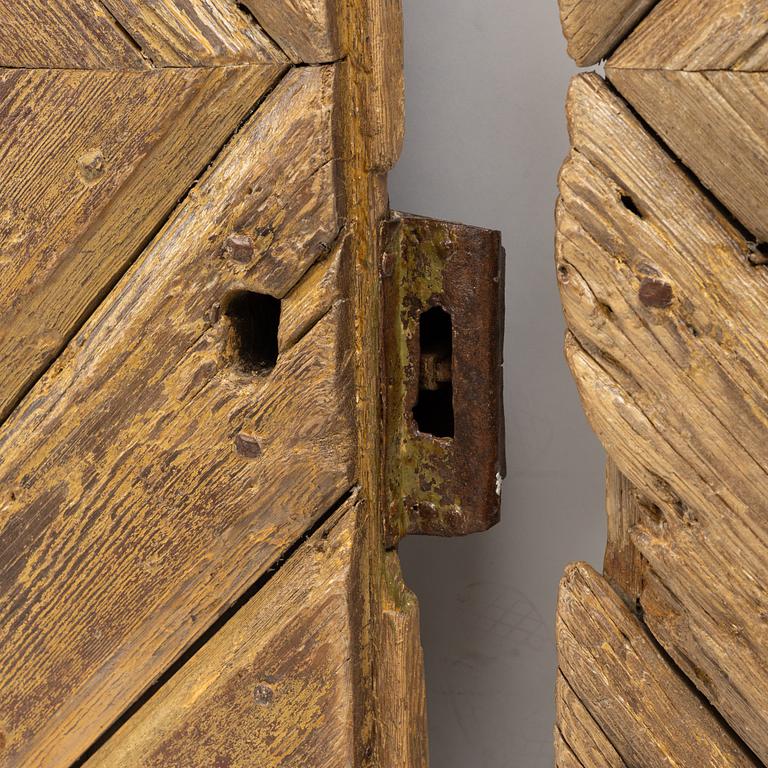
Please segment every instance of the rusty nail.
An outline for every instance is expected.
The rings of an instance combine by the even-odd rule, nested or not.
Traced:
[[[261,454],[261,446],[256,438],[243,432],[239,432],[235,439],[235,446],[238,453],[245,458],[252,459],[258,458]]]

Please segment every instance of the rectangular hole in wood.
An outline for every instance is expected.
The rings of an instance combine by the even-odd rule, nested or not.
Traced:
[[[229,296],[224,303],[224,313],[230,323],[229,349],[235,365],[243,371],[262,374],[271,371],[277,362],[278,352],[278,335],[281,307],[281,301],[275,297],[250,291],[237,291]]]
[[[417,402],[413,409],[413,414],[419,432],[437,437],[454,437],[454,417],[452,371],[452,316],[441,307],[436,306],[421,314],[419,322],[420,357],[419,366],[419,390]]]

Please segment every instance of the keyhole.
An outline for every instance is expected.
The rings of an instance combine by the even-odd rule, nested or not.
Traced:
[[[278,352],[278,335],[281,307],[280,300],[268,295],[249,291],[238,291],[230,296],[225,303],[224,313],[230,323],[229,348],[237,367],[247,372],[263,374],[272,370],[277,362]]]
[[[413,413],[419,432],[437,437],[454,437],[454,419],[452,373],[452,320],[450,314],[441,307],[434,307],[420,315],[420,334],[419,390],[417,402],[413,409]]]

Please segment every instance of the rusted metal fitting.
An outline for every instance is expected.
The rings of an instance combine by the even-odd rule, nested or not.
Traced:
[[[406,534],[457,536],[486,530],[499,520],[501,481],[505,474],[502,382],[504,306],[504,255],[499,232],[396,213],[383,226],[383,259],[382,263],[385,432],[385,472],[387,496],[386,541],[392,547]]]

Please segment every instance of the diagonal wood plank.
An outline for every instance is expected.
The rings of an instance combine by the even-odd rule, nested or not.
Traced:
[[[249,63],[285,63],[286,58],[252,16],[237,3],[230,0],[165,0],[151,3],[141,0],[102,0],[103,4],[153,65],[165,67],[216,66]],[[308,26],[304,19],[297,25],[301,28]]]
[[[353,712],[360,704],[361,689],[355,683],[356,659],[362,639],[356,612],[363,599],[359,560],[361,525],[355,500],[347,501],[323,528],[304,543],[277,574],[136,713],[84,766],[88,768],[188,768],[192,766],[225,766],[229,768],[308,766],[347,768],[355,763],[358,746]]]
[[[626,768],[626,764],[598,725],[576,695],[568,682],[563,676],[562,672],[558,671],[556,687],[556,708],[557,714],[556,741],[559,737],[563,752],[585,768]]]
[[[249,13],[230,0],[165,0],[149,3],[132,0],[57,0],[48,3],[37,0],[17,0],[0,4],[0,67],[52,69],[145,69],[149,67],[204,67],[250,63],[286,63],[286,58]]]
[[[674,667],[663,657],[613,590],[595,571],[585,564],[577,564],[568,569],[561,585],[557,613],[557,633],[560,671],[583,706],[576,714],[588,712],[604,739],[594,732],[602,752],[610,762],[581,762],[586,766],[626,765],[647,768],[745,768],[759,765],[722,723],[715,712],[698,698]],[[614,751],[605,745],[608,740]]]
[[[761,241],[768,242],[768,73],[700,72],[629,70],[610,66],[607,70],[611,82],[713,194]],[[756,252],[757,259],[763,260],[764,255]]]
[[[337,0],[243,0],[243,5],[249,9],[253,15],[280,47],[294,63],[326,63],[339,59],[343,53],[340,36],[340,14]],[[374,8],[379,3],[372,3],[370,7]]]
[[[59,0],[43,3],[36,0],[16,0],[0,3],[0,67],[76,69],[144,69],[149,65],[134,44],[98,0]]]
[[[271,562],[348,489],[354,478],[355,449],[349,306],[341,299],[292,346],[282,349],[271,372],[259,367],[260,343],[247,311],[249,291],[285,298],[315,260],[327,253],[341,232],[343,211],[337,183],[335,121],[336,67],[294,69],[237,136],[148,249],[0,431],[0,617],[0,720],[5,747],[0,765],[68,766]]]
[[[710,0],[693,3],[688,0],[661,0],[653,10],[616,52],[610,62],[613,67],[632,69],[764,71],[768,66],[768,0]]]
[[[687,632],[656,632],[674,658],[687,658],[692,679],[762,760],[768,758],[764,691],[768,683],[762,650],[768,641],[765,618],[768,600],[762,576],[768,556],[768,457],[766,453],[768,352],[762,330],[768,275],[750,264],[747,242],[669,155],[651,138],[626,106],[597,76],[576,79],[568,103],[574,152],[562,172],[558,222],[558,271],[565,314],[570,328],[567,355],[590,421],[623,474],[652,502],[634,530],[632,541],[686,615]]]
[[[282,71],[277,65],[204,70],[173,69],[144,72],[7,70],[0,72],[0,120],[4,128],[0,141],[0,265],[3,275],[0,296],[0,416],[5,417],[75,331],[219,149]]]
[[[658,0],[559,0],[560,14],[563,31],[567,41],[569,54],[581,66],[590,66],[596,64],[608,55],[617,46]]]

